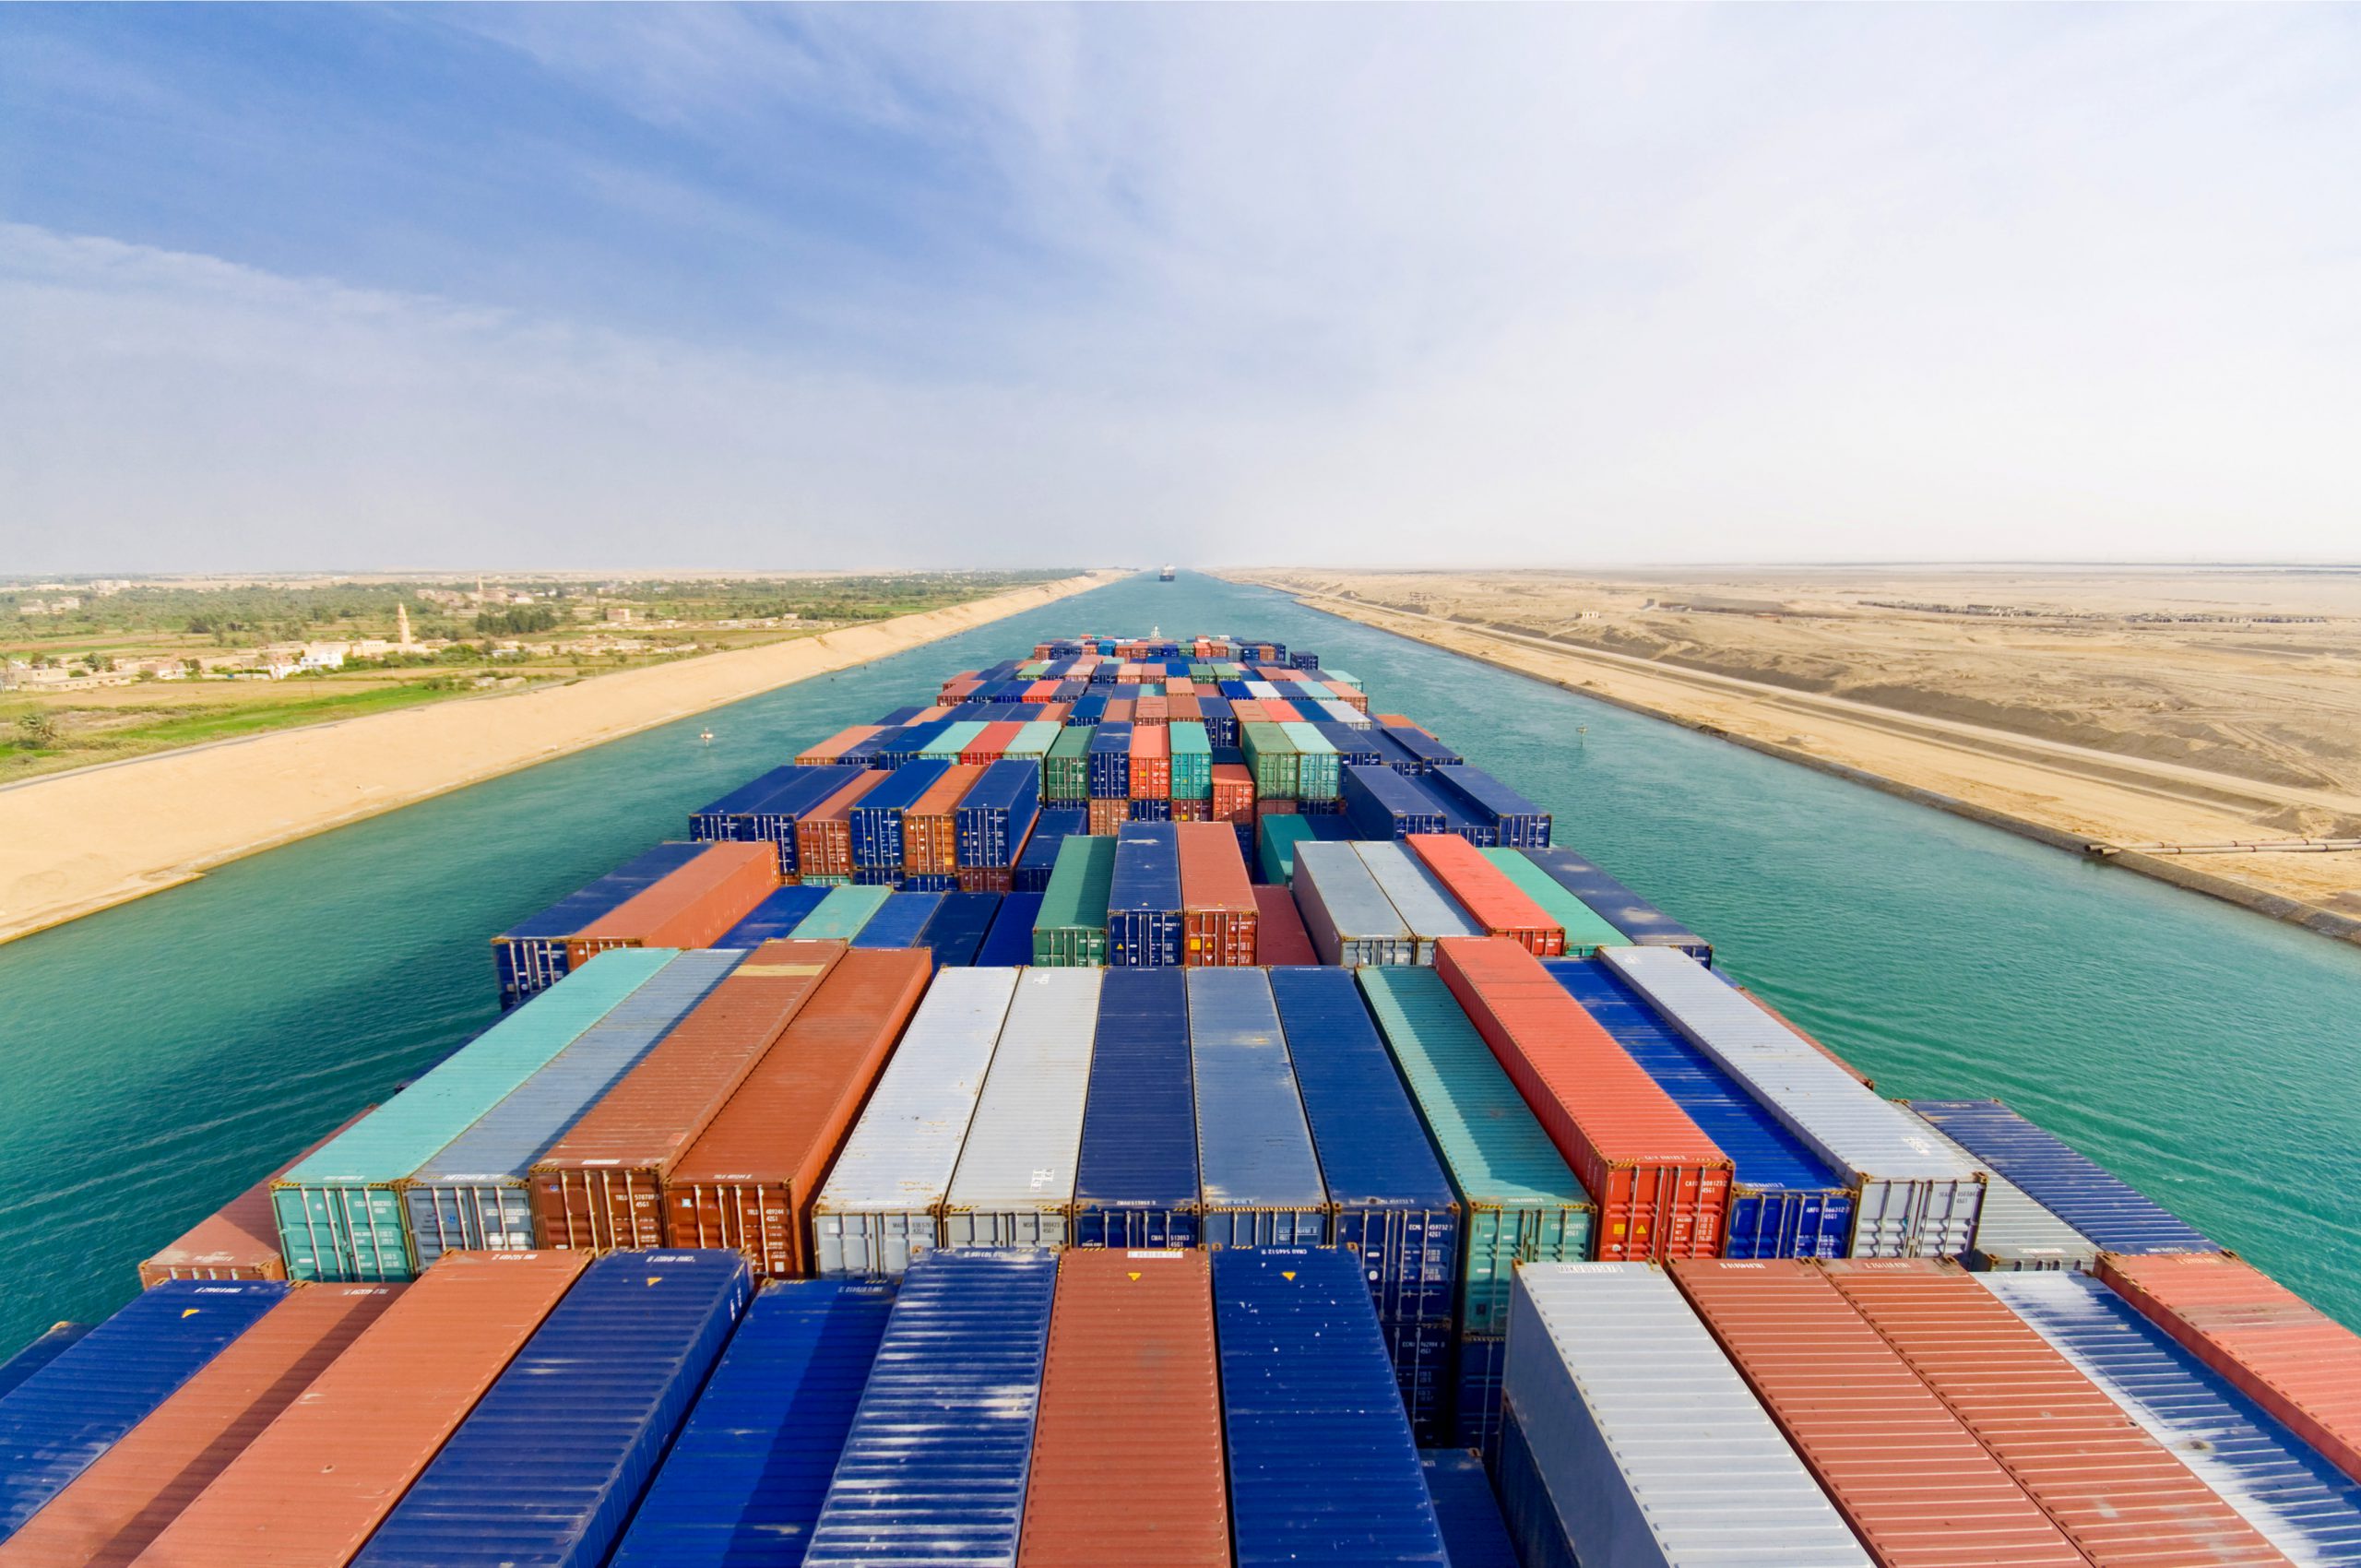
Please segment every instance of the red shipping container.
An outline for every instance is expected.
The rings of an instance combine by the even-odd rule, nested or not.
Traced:
[[[1132,722],[1133,715],[1134,700],[1130,698],[1110,698],[1101,719],[1102,723]]]
[[[1790,1258],[1752,1262],[1684,1258],[1667,1265],[1671,1277],[1881,1568],[1961,1568],[1987,1564],[2028,1568],[2083,1568],[2085,1560],[2047,1515],[1810,1262]]]
[[[2165,1332],[2279,1420],[2349,1476],[2361,1481],[2361,1338],[2247,1263],[2225,1253],[2162,1253],[2147,1255],[2104,1254],[2098,1276]]]
[[[1833,1284],[2098,1568],[2130,1568],[2135,1564],[2284,1564],[2286,1560],[2216,1493],[2011,1310],[1952,1260],[1844,1260],[1821,1265]]]
[[[1119,834],[1122,826],[1131,820],[1129,799],[1091,799],[1087,802],[1087,831],[1089,836],[1113,836]]]
[[[1184,695],[1199,695],[1199,688],[1194,681],[1187,678],[1167,679],[1164,688],[1168,698]]]
[[[850,950],[838,961],[788,1028],[664,1180],[667,1246],[737,1250],[748,1254],[759,1277],[794,1277],[810,1272],[809,1212],[823,1180],[933,974],[933,956],[925,948]]]
[[[959,761],[965,765],[981,766],[1003,759],[1008,743],[1014,741],[1024,724],[1018,720],[991,721],[960,754]]]
[[[1018,1568],[1228,1568],[1231,1561],[1225,1477],[1225,1453],[1208,1254],[1203,1251],[1076,1250],[1060,1257],[1021,1531]],[[1117,1499],[1153,1500],[1147,1506],[1109,1506]]]
[[[129,1563],[293,1402],[403,1292],[403,1285],[313,1284],[289,1295],[221,1351],[50,1501],[0,1548],[0,1563],[42,1568],[117,1568]]]
[[[1205,800],[1186,801],[1177,800],[1170,802],[1170,820],[1176,822],[1209,822],[1213,820],[1210,802]]]
[[[1252,889],[1258,910],[1257,954],[1255,962],[1260,966],[1316,965],[1320,962],[1288,888],[1279,885],[1256,885]]]
[[[1655,1261],[1689,1256],[1717,1257],[1722,1248],[1733,1163],[1607,1032],[1553,980],[1527,949],[1507,938],[1447,938],[1437,944],[1436,968],[1597,1207],[1593,1255],[1606,1261]]]
[[[1006,894],[1013,890],[1013,867],[979,868],[959,867],[955,873],[960,891]]]
[[[1187,722],[1201,722],[1203,718],[1201,699],[1193,694],[1179,694],[1167,697],[1169,721],[1173,723]]]
[[[892,776],[889,770],[872,768],[861,772],[814,809],[797,818],[795,829],[800,877],[807,881],[819,875],[850,876],[854,869],[851,856],[848,811],[860,798]]]
[[[1231,703],[1231,710],[1235,722],[1241,726],[1251,722],[1264,722],[1268,720],[1264,704],[1258,699],[1234,699]]]
[[[795,756],[794,761],[799,766],[824,766],[833,764],[847,751],[876,735],[882,727],[870,725],[856,725],[841,731]]]
[[[569,968],[578,968],[598,953],[622,947],[704,948],[725,934],[781,884],[777,849],[766,842],[718,842],[566,940]]]
[[[1062,722],[1069,716],[1073,705],[1065,702],[1053,702],[1042,705],[1037,717],[1039,721]]]
[[[1215,763],[1211,769],[1211,808],[1216,820],[1235,823],[1246,823],[1255,819],[1254,786],[1251,770],[1241,763]]]
[[[137,1277],[143,1289],[171,1279],[231,1280],[283,1280],[287,1277],[271,1195],[272,1183],[291,1169],[360,1122],[376,1107],[367,1107],[294,1157],[271,1176],[251,1187],[139,1265]]]
[[[1061,683],[1050,680],[1037,680],[1029,684],[1022,695],[1024,702],[1027,704],[1039,704],[1048,702],[1054,695]]]
[[[1169,798],[1171,790],[1169,731],[1165,727],[1135,727],[1132,734],[1129,759],[1129,792],[1133,800],[1162,800]]]
[[[1292,798],[1259,798],[1255,805],[1256,819],[1275,814],[1294,814],[1299,812],[1299,802]]]
[[[1185,967],[1252,966],[1256,962],[1259,908],[1242,860],[1236,831],[1227,823],[1175,823],[1183,917],[1183,963]]]
[[[1542,957],[1563,955],[1565,932],[1544,909],[1463,837],[1454,834],[1406,836],[1404,841],[1490,935],[1509,937]]]
[[[1134,704],[1133,720],[1135,725],[1159,728],[1168,723],[1170,716],[1168,698],[1160,695],[1147,694],[1137,698]]]
[[[664,1245],[662,1191],[665,1179],[789,1028],[846,951],[843,942],[777,941],[755,949],[535,1163],[531,1172],[537,1234],[545,1244],[560,1249],[596,1251]]]
[[[1276,723],[1303,721],[1303,715],[1293,701],[1283,699],[1262,699],[1259,706],[1264,721]]]
[[[985,772],[983,766],[962,765],[948,767],[902,815],[904,866],[907,873],[916,874],[951,874],[956,871],[955,812],[963,798]]]
[[[351,1560],[588,1264],[581,1254],[546,1252],[451,1252],[411,1284],[160,1534],[138,1561],[175,1568],[335,1568]]]

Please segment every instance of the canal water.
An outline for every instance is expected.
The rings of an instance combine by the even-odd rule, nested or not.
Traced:
[[[195,884],[0,948],[0,1354],[58,1319],[102,1316],[135,1290],[134,1264],[364,1104],[384,1098],[495,1017],[489,936],[661,838],[684,836],[687,812],[835,730],[931,695],[938,678],[1082,629],[1256,632],[1308,647],[1363,679],[1378,709],[1409,712],[1555,812],[1558,836],[1713,939],[1726,968],[1898,1095],[2005,1098],[2349,1323],[2361,1324],[2361,950],[1307,609],[1276,593],[1187,576],[1171,585],[1133,580],[851,671],[807,683],[237,863]]]

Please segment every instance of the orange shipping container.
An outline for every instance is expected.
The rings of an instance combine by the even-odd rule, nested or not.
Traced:
[[[833,764],[847,751],[878,734],[880,726],[858,725],[841,731],[795,756],[794,763],[802,766],[820,766]]]
[[[538,1239],[550,1247],[591,1251],[660,1246],[665,1236],[661,1195],[665,1177],[723,1109],[846,953],[844,943],[777,941],[756,948],[534,1165],[531,1176]]]
[[[1163,727],[1136,726],[1132,732],[1129,757],[1129,788],[1131,798],[1137,800],[1161,800],[1169,798],[1171,791],[1169,731]]]
[[[781,884],[777,848],[765,842],[718,842],[566,940],[569,968],[579,968],[599,952],[625,947],[702,948],[722,937]]]
[[[1145,694],[1135,700],[1133,719],[1136,725],[1160,727],[1167,723],[1170,716],[1168,698],[1160,695]]]
[[[1229,1568],[1230,1553],[1221,1408],[1207,1253],[1194,1250],[1148,1252],[1069,1249],[1060,1259],[1020,1538],[1019,1568]],[[1153,1503],[1109,1506],[1127,1498]]]
[[[1052,702],[1041,706],[1037,719],[1040,721],[1050,721],[1062,722],[1069,716],[1073,704],[1064,702]]]
[[[1822,1264],[1832,1283],[2059,1526],[2095,1568],[2130,1568],[2135,1565],[2284,1564],[2288,1561],[2191,1470],[2003,1302],[1952,1261],[1845,1259]]]
[[[983,766],[964,765],[949,766],[923,794],[902,813],[904,870],[912,874],[951,874],[956,871],[955,812],[960,802],[984,772]]]
[[[350,1561],[587,1265],[577,1253],[447,1253],[413,1283],[160,1535],[137,1561],[156,1568],[336,1568]]]
[[[793,1277],[809,1272],[809,1211],[823,1179],[933,974],[932,954],[924,948],[855,949],[845,954],[783,1035],[666,1177],[664,1201],[668,1246],[737,1249],[749,1255],[759,1277]]]
[[[1173,723],[1201,721],[1203,717],[1201,700],[1197,695],[1190,694],[1178,694],[1167,697],[1169,721]]]
[[[1211,807],[1215,819],[1233,823],[1253,822],[1255,798],[1252,772],[1245,765],[1238,763],[1216,763],[1211,767],[1212,787]]]
[[[314,1284],[287,1296],[99,1457],[0,1547],[0,1564],[9,1568],[77,1568],[128,1564],[292,1403],[403,1291],[402,1285]]]
[[[959,867],[955,873],[960,891],[969,893],[981,892],[1005,894],[1013,890],[1013,867],[979,868]]]
[[[2361,1481],[2361,1338],[2255,1268],[2226,1253],[2111,1254],[2100,1258],[2099,1276],[2158,1326],[2274,1416],[2349,1476]]]
[[[1061,683],[1050,680],[1038,680],[1029,683],[1022,696],[1022,700],[1028,704],[1038,704],[1047,702],[1054,694]]]
[[[1303,716],[1294,702],[1283,699],[1262,699],[1259,706],[1264,721],[1275,723],[1302,721]]]
[[[1133,717],[1134,700],[1128,698],[1112,698],[1109,702],[1100,722],[1109,723],[1132,721]]]
[[[1177,822],[1208,822],[1213,820],[1210,802],[1205,800],[1177,800],[1170,802],[1170,820]]]
[[[1252,889],[1258,910],[1256,963],[1263,966],[1317,965],[1320,961],[1302,921],[1300,912],[1286,885],[1258,885]]]
[[[236,1280],[279,1280],[288,1277],[270,1194],[272,1183],[291,1168],[348,1130],[376,1108],[371,1105],[291,1158],[273,1175],[255,1184],[139,1265],[138,1277],[143,1289],[171,1279]]]
[[[850,876],[852,873],[848,812],[865,794],[892,777],[890,771],[872,768],[858,775],[819,806],[797,818],[795,828],[799,872],[805,880],[823,875]]]
[[[1987,1564],[2022,1568],[2082,1568],[2086,1561],[2043,1510],[1811,1262],[1791,1259],[1744,1262],[1685,1258],[1667,1265],[1675,1282],[1881,1568],[1954,1568]]]
[[[1256,962],[1259,908],[1242,860],[1235,829],[1227,823],[1175,823],[1183,921],[1183,964],[1187,967],[1252,966]]]
[[[1232,699],[1231,711],[1236,723],[1242,726],[1250,722],[1265,722],[1268,719],[1264,703],[1258,699]]]
[[[1492,935],[1508,937],[1540,956],[1561,956],[1564,950],[1564,930],[1467,840],[1456,835],[1412,834],[1403,840],[1467,910],[1472,919]]]
[[[1111,836],[1119,834],[1123,825],[1130,820],[1130,802],[1128,799],[1110,799],[1092,798],[1087,802],[1087,831],[1089,836]]]
[[[1022,721],[1003,720],[988,723],[973,742],[960,754],[961,764],[980,766],[1002,759],[1009,743],[1014,739],[1023,727]]]
[[[1408,728],[1429,735],[1430,739],[1436,738],[1431,731],[1406,716],[1398,714],[1379,714],[1373,716],[1373,721],[1378,725],[1391,727],[1396,726]]]
[[[1169,697],[1200,695],[1195,681],[1186,678],[1169,679],[1164,685],[1165,694]]]

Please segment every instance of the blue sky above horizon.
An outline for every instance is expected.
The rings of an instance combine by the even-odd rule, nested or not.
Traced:
[[[2360,18],[2340,7],[841,7],[0,6],[0,570],[1056,562],[1174,555],[1193,561],[1556,564],[1850,558],[2341,558],[2361,554],[2361,481],[2345,454],[2361,404]]]

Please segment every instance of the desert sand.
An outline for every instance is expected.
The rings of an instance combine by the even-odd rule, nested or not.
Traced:
[[[1097,587],[1125,574],[1100,571],[949,608],[829,632],[819,636],[570,683],[425,707],[142,757],[27,781],[0,790],[0,942],[191,880],[212,866],[784,685],[881,658]]]
[[[2350,938],[2361,939],[2361,851],[2170,854],[2142,847],[2361,838],[2361,571],[2323,569],[1759,568],[1675,574],[1258,572],[1251,576],[1322,608],[2016,828]]]

